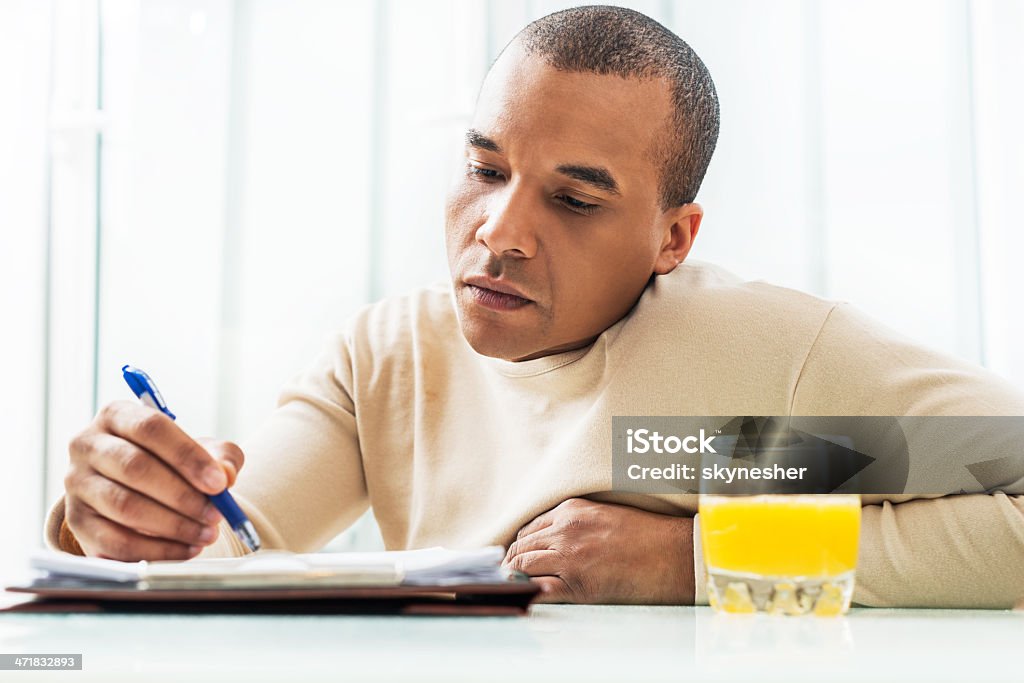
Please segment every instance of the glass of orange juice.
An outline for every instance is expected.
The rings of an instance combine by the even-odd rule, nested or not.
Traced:
[[[732,613],[811,614],[826,616],[843,614],[848,611],[853,591],[860,530],[861,504],[859,494],[803,494],[701,495],[699,507],[703,551],[708,573],[707,590],[710,604],[718,611]]]

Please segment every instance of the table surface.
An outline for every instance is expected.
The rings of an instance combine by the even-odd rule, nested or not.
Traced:
[[[250,681],[290,680],[411,681],[592,681],[851,680],[1007,681],[1020,672],[1017,661],[1024,639],[1024,611],[854,609],[847,617],[833,618],[718,615],[703,607],[538,605],[525,617],[245,616],[0,614],[0,653],[84,653],[82,672],[0,672],[0,680],[181,681],[187,676]]]

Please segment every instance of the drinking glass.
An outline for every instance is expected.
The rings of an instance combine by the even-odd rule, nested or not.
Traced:
[[[704,557],[708,573],[707,590],[710,604],[717,612],[748,613],[762,612],[785,615],[813,614],[823,616],[844,614],[849,608],[854,586],[861,513],[860,495],[851,494],[797,494],[719,495],[704,494],[699,501],[700,525]]]

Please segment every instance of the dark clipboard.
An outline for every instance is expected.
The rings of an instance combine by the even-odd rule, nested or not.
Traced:
[[[498,583],[474,583],[440,586],[378,586],[248,589],[163,590],[140,587],[136,584],[43,578],[28,584],[8,587],[9,592],[34,595],[34,599],[1,608],[0,612],[35,613],[142,613],[279,615],[360,614],[502,616],[524,615],[541,588],[524,577]]]

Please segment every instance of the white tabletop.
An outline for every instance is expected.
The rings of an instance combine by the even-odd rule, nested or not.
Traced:
[[[200,616],[0,614],[0,653],[84,653],[82,672],[0,672],[0,680],[182,681],[187,676],[198,680],[291,681],[335,680],[352,681],[549,681],[726,680],[789,681],[852,680],[1005,681],[1020,673],[1019,657],[1024,641],[1024,613],[1001,611],[893,610],[854,609],[847,617],[830,619],[715,615],[708,608],[540,605],[526,617]]]

